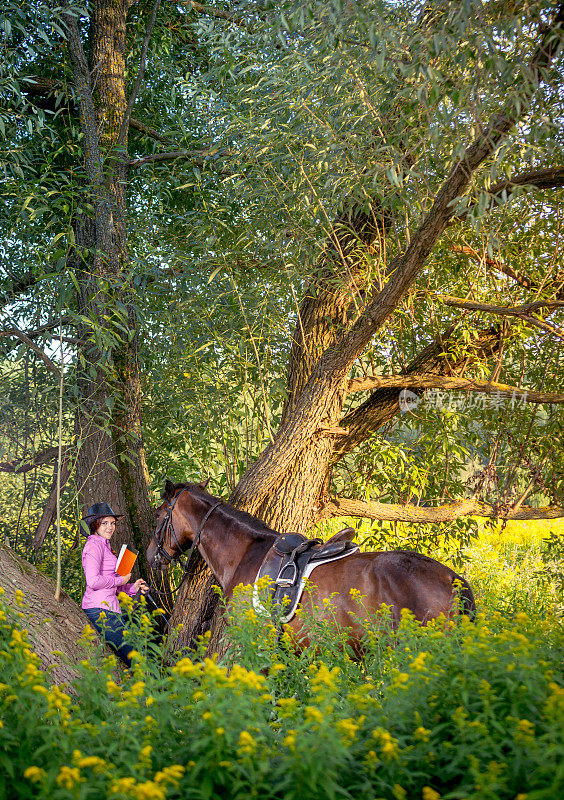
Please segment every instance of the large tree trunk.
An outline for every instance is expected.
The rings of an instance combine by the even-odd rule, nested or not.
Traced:
[[[152,531],[152,516],[148,490],[149,479],[142,442],[139,400],[138,323],[133,296],[128,288],[127,227],[127,164],[119,155],[122,147],[127,149],[127,132],[120,134],[127,107],[126,84],[126,16],[129,5],[125,0],[95,0],[90,20],[90,54],[88,68],[77,26],[70,24],[69,47],[74,66],[75,84],[80,103],[84,164],[89,181],[85,198],[95,207],[94,215],[82,214],[76,234],[78,247],[75,264],[79,285],[79,313],[92,322],[82,326],[78,356],[80,393],[76,425],[80,448],[77,466],[77,478],[84,509],[95,502],[106,501],[117,511],[127,515],[116,531],[114,542],[118,547],[124,542],[134,542],[140,554],[138,564],[145,577],[147,572],[144,554]]]
[[[319,268],[301,306],[288,370],[288,393],[282,420],[274,439],[242,477],[230,499],[238,507],[261,518],[280,531],[306,530],[321,512],[332,465],[397,412],[398,390],[375,392],[363,407],[342,418],[351,367],[400,303],[423,268],[431,252],[453,216],[457,199],[466,192],[474,173],[489,158],[522,115],[559,46],[558,37],[548,28],[541,33],[537,48],[530,61],[530,74],[521,87],[520,96],[511,97],[488,124],[484,124],[464,153],[448,173],[416,230],[410,232],[405,250],[382,267],[383,284],[366,285],[366,276],[362,270],[363,256],[374,257],[370,252],[379,233],[385,236],[386,225],[376,203],[370,216],[363,213],[351,203],[344,203],[344,211],[331,230]],[[201,610],[208,602],[206,582],[198,582],[198,590],[177,614],[190,619],[191,630],[206,627]],[[435,353],[428,353],[427,362],[438,359],[436,369],[458,374],[464,371],[466,360],[452,368],[446,359]],[[564,19],[562,6],[554,17],[553,26],[559,27]],[[213,627],[216,635],[221,626],[220,615],[216,612]],[[422,16],[423,27],[429,21]]]
[[[68,684],[78,675],[77,664],[81,659],[92,659],[92,647],[78,642],[84,629],[90,623],[81,608],[63,592],[59,602],[54,599],[55,583],[7,547],[0,545],[0,585],[4,591],[3,600],[9,607],[21,610],[25,617],[23,627],[27,628],[32,648],[41,659],[41,668],[45,670],[49,669],[49,679],[56,684]],[[23,592],[24,598],[19,606],[16,602],[16,590]],[[116,666],[117,673],[122,674],[122,666]],[[92,630],[96,640],[98,635]],[[112,652],[107,647],[107,655]]]

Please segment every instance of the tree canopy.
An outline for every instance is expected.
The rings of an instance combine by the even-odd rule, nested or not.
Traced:
[[[57,474],[65,462],[68,481],[63,503],[68,520],[102,495],[128,512],[128,535],[143,547],[152,528],[150,507],[165,475],[179,480],[209,472],[214,490],[281,530],[306,530],[335,516],[449,525],[456,537],[468,530],[470,514],[502,519],[563,516],[562,406],[563,214],[563,4],[556,2],[442,2],[174,3],[94,0],[86,5],[8,2],[1,20],[3,57],[0,75],[2,295],[2,494],[9,509],[3,532],[13,538],[19,526],[40,544],[53,518]],[[63,371],[62,454],[58,462],[58,392]],[[51,511],[36,529],[48,498]]]

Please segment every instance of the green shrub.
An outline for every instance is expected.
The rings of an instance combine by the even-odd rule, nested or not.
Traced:
[[[398,631],[383,630],[382,620],[366,619],[360,598],[358,619],[363,620],[365,656],[360,663],[351,659],[344,635],[333,626],[330,602],[303,623],[319,634],[316,647],[299,653],[286,641],[280,646],[275,628],[252,609],[243,591],[235,603],[231,633],[238,662],[229,667],[199,653],[163,669],[150,646],[150,619],[146,613],[132,623],[133,667],[118,686],[112,676],[113,657],[104,658],[101,647],[92,645],[92,657],[80,663],[81,677],[66,691],[50,685],[27,641],[24,628],[25,608],[0,614],[0,795],[9,798],[144,800],[234,798],[390,799],[551,800],[564,795],[564,677],[562,667],[564,632],[557,618],[540,619],[521,612],[510,618],[498,612],[481,613],[476,623],[439,620],[422,629],[407,613]],[[83,638],[96,639],[87,627]]]

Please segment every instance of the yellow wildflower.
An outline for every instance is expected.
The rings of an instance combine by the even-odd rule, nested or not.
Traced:
[[[305,717],[306,721],[310,722],[314,722],[321,723],[323,720],[323,716],[322,712],[318,709],[308,705],[305,709]]]
[[[343,735],[343,742],[346,743],[350,741],[355,738],[357,730],[359,729],[359,725],[351,718],[346,718],[336,722],[335,726],[338,731]]]
[[[335,667],[329,670],[323,662],[316,671],[311,680],[312,690],[316,693],[322,693],[326,688],[332,691],[336,691],[338,687],[336,681],[336,680],[340,672],[340,667]],[[316,670],[314,666],[312,670]]]
[[[387,760],[397,757],[399,747],[396,739],[393,738],[389,732],[381,728],[376,728],[373,732],[373,737],[379,742],[382,756]]]
[[[535,725],[527,719],[522,719],[517,722],[515,736],[516,740],[524,742],[530,742],[534,739]]]
[[[56,780],[57,785],[65,788],[69,790],[76,784],[82,781],[79,769],[75,767],[69,767],[65,765],[60,768],[60,770]]]
[[[431,731],[420,725],[414,732],[415,738],[419,740],[424,742],[428,742]]]
[[[135,796],[136,800],[165,800],[166,796],[166,790],[162,785],[151,780],[149,780],[143,783],[138,783],[135,787]]]
[[[293,698],[282,698],[278,699],[277,704],[281,708],[280,717],[287,717],[291,716],[297,709],[297,702],[296,698],[292,697]]]
[[[534,724],[529,721],[530,720],[524,719],[520,719],[517,724],[517,728],[523,733],[530,734],[534,733]]]
[[[46,775],[46,771],[36,766],[31,766],[26,768],[23,774],[25,778],[29,780],[34,783],[39,783]]]
[[[422,800],[440,800],[440,794],[430,787],[425,785],[422,790]]]
[[[108,678],[106,682],[106,689],[107,693],[111,696],[119,696],[121,691],[120,688],[112,678]]]
[[[106,768],[106,764],[105,760],[96,756],[87,756],[78,760],[78,767],[83,768],[92,768],[95,773],[100,773]]]
[[[422,652],[411,662],[411,670],[414,672],[420,672],[426,670],[425,662],[429,655],[429,652]]]
[[[124,592],[117,592],[117,598],[119,603],[125,610],[129,610],[133,608],[133,599],[129,595]]]
[[[186,771],[183,765],[174,764],[164,768],[155,774],[154,779],[155,783],[170,784],[176,786]]]
[[[202,664],[194,664],[190,658],[186,657],[187,658],[180,659],[173,668],[171,672],[183,677],[193,677],[201,674],[202,668]]]
[[[409,680],[409,676],[407,673],[396,671],[393,679],[391,684],[393,688],[405,688]]]
[[[110,787],[110,792],[117,794],[127,794],[135,787],[136,781],[134,777],[124,777],[113,781]]]
[[[291,750],[295,750],[296,734],[296,730],[289,730],[288,733],[283,740],[283,745],[287,747]]]
[[[238,744],[239,745],[238,750],[239,754],[252,755],[256,751],[257,745],[255,740],[248,731],[244,730],[240,732]]]
[[[24,593],[19,589],[18,588],[15,592],[15,600],[16,604],[21,605],[23,604],[23,601],[25,597]]]
[[[403,800],[407,797],[407,793],[405,789],[398,784],[394,784],[392,792],[396,800]]]

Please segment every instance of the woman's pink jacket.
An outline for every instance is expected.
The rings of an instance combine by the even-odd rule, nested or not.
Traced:
[[[117,597],[118,590],[132,596],[136,593],[132,583],[124,583],[124,578],[116,573],[117,557],[111,550],[109,540],[97,534],[92,534],[87,538],[82,555],[82,563],[86,579],[86,589],[82,601],[82,608],[100,608],[119,613],[121,609]]]

